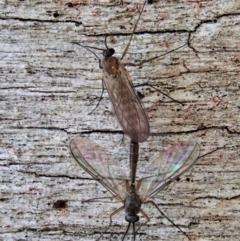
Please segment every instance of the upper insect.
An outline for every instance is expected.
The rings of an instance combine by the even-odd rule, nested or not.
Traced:
[[[145,3],[145,1],[136,24],[130,39],[122,55],[121,60],[113,56],[116,51],[112,48],[108,48],[106,38],[105,39],[105,44],[106,48],[103,52],[104,59],[103,57],[102,61],[91,49],[103,50],[102,49],[90,46],[84,46],[78,43],[72,42],[85,48],[94,54],[99,60],[99,65],[102,70],[103,68],[103,78],[102,76],[103,84],[107,90],[115,113],[118,121],[122,128],[125,134],[126,134],[130,137],[131,141],[138,143],[146,141],[149,136],[150,131],[148,118],[141,104],[138,96],[135,92],[132,80],[128,72],[121,61],[126,54],[131,42],[132,37],[137,25],[139,19],[143,10]]]

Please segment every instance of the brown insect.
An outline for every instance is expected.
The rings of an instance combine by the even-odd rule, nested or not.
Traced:
[[[95,47],[82,45],[76,42],[71,42],[86,49],[92,53],[98,58],[99,62],[99,66],[103,71],[103,90],[100,99],[98,103],[94,109],[90,114],[97,108],[101,100],[104,90],[104,85],[108,92],[116,117],[124,132],[126,134],[130,137],[131,141],[138,143],[146,141],[149,135],[150,131],[149,123],[147,115],[140,101],[139,96],[135,93],[133,84],[132,79],[121,60],[123,59],[126,54],[128,50],[133,36],[142,13],[145,5],[147,1],[145,1],[142,7],[139,15],[128,43],[126,46],[120,59],[113,56],[116,51],[112,48],[108,48],[107,43],[107,36],[105,39],[105,45],[106,49],[103,49]],[[187,44],[181,46],[162,55],[151,58],[140,62],[136,64],[127,63],[127,65],[136,66],[140,66],[145,63],[156,59],[168,54],[181,48]],[[102,50],[104,58],[101,60],[91,49]],[[182,104],[181,102],[175,100],[164,93],[155,87],[150,85],[152,87],[175,102]]]
[[[103,86],[105,86],[108,92],[116,117],[124,132],[126,134],[131,138],[131,141],[138,143],[146,141],[149,135],[150,130],[148,118],[145,112],[138,96],[135,92],[133,84],[132,79],[128,72],[125,68],[121,61],[126,54],[130,45],[131,40],[135,31],[139,20],[144,8],[146,1],[145,1],[140,12],[138,19],[136,23],[129,41],[120,59],[113,56],[116,51],[112,48],[108,48],[106,38],[105,39],[105,44],[106,48],[103,52],[104,59],[103,57],[102,61],[91,49],[103,50],[101,49],[89,46],[84,46],[78,43],[74,42],[73,43],[85,48],[94,54],[99,60],[99,65],[102,70],[103,68]],[[95,109],[91,113],[98,107],[99,103],[98,103]],[[101,101],[102,94],[100,98]]]

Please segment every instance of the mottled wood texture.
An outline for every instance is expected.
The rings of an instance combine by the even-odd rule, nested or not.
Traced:
[[[1,124],[0,167],[0,240],[95,240],[109,223],[109,214],[122,204],[109,200],[87,203],[80,202],[88,198],[108,196],[105,190],[80,168],[76,168],[76,164],[70,154],[68,145],[71,138],[77,136],[88,136],[116,157],[116,161],[128,157],[129,140],[126,136],[122,145],[122,134],[117,122],[112,113],[110,101],[106,92],[99,108],[91,115],[87,115],[95,106],[101,93],[101,71],[98,67],[98,61],[90,52],[70,43],[74,41],[99,47],[104,47],[104,37],[109,34],[108,42],[116,51],[116,56],[120,56],[129,38],[133,25],[137,19],[141,1],[123,0],[121,5],[118,1],[103,0],[99,1],[72,1],[6,0],[0,2],[0,70]],[[143,101],[150,119],[151,135],[146,143],[141,144],[141,162],[153,158],[173,144],[183,140],[196,140],[201,146],[202,154],[220,147],[225,147],[202,159],[192,169],[154,199],[164,213],[184,230],[192,240],[237,241],[240,235],[240,157],[239,153],[240,139],[240,82],[239,78],[240,64],[240,0],[174,1],[156,0],[146,6],[125,61],[132,62],[163,54],[185,43],[189,37],[193,39],[188,45],[173,53],[139,67],[127,67],[137,89],[143,96]],[[187,240],[183,235],[153,208],[142,207],[152,220],[141,228],[136,240]],[[102,240],[121,240],[126,228],[123,211],[115,217],[113,226]],[[150,85],[158,88],[176,99],[185,103],[183,107],[164,96]],[[132,240],[130,236],[125,240]]]

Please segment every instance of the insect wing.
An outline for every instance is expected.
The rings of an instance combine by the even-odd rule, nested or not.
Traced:
[[[127,179],[125,174],[120,175],[121,171],[115,160],[113,163],[109,157],[101,147],[95,144],[85,137],[80,139],[76,138],[71,140],[70,145],[70,149],[74,158],[80,166],[96,180],[102,184],[109,192],[119,200],[122,201],[125,199],[127,193],[126,186]]]
[[[178,177],[183,174],[193,166],[199,157],[200,149],[199,145],[196,143],[183,142],[179,144],[174,146],[173,146],[165,152],[162,156],[161,160],[156,160],[151,163],[152,168],[149,168],[147,176],[139,180],[139,185],[140,185],[138,193],[142,200],[146,201],[168,185],[174,180]]]
[[[127,71],[122,64],[118,61],[118,68],[115,75],[109,75],[105,68],[103,71],[103,79],[113,106],[115,113],[120,124],[125,134],[127,134],[131,139],[133,141],[138,143],[143,142],[148,138],[150,129],[149,126],[148,118],[142,106],[138,97],[133,89],[132,79],[131,78]],[[108,65],[108,63],[105,63],[105,66]]]

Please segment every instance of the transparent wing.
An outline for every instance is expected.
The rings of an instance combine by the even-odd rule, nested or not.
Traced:
[[[76,138],[71,140],[70,145],[70,149],[73,156],[79,165],[97,181],[101,183],[109,192],[119,200],[122,201],[125,199],[127,192],[126,187],[128,180],[125,174],[120,175],[121,171],[116,160],[112,160],[109,157],[101,147],[95,144],[86,138]]]
[[[117,58],[113,57],[108,58],[110,59],[104,60],[103,65],[103,80],[105,84],[111,101],[117,118],[125,134],[127,134],[131,139],[133,141],[138,143],[143,142],[148,138],[149,134],[149,124],[147,116],[142,106],[138,97],[133,89],[132,80],[130,76],[127,71]],[[114,74],[108,74],[114,67],[115,69]],[[115,61],[114,64],[110,61],[113,59]]]
[[[169,148],[166,152],[162,154],[161,160],[155,160],[152,162],[150,161],[151,166],[143,172],[144,177],[138,181],[137,187],[138,193],[143,201],[147,201],[147,200],[155,195],[161,190],[171,183],[171,182],[191,168],[197,160],[199,156],[200,151],[200,147],[197,143],[183,142]]]

